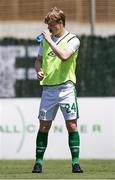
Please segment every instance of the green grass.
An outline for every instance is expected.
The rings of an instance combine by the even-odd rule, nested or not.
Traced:
[[[82,169],[83,167],[84,173],[82,174],[77,174],[71,173],[71,162],[68,160],[45,160],[43,166],[43,173],[39,174],[35,174],[31,173],[34,162],[33,160],[0,160],[0,179],[115,179],[115,160],[81,160],[80,162]]]

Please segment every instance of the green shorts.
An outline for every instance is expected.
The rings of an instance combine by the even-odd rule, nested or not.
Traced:
[[[75,88],[74,84],[70,81],[67,82],[61,85],[55,86],[44,86],[43,89],[41,100],[40,108],[39,110],[39,114],[38,118],[41,120],[51,121],[54,120],[54,119],[59,108],[61,109],[63,115],[65,120],[71,120],[79,118],[78,108],[77,97]]]

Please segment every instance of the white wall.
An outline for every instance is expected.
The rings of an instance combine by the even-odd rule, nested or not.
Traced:
[[[0,21],[0,38],[9,37],[29,39],[36,39],[36,37],[39,33],[40,35],[42,31],[47,28],[47,24],[46,26],[42,21],[34,21],[30,22],[24,21]],[[83,35],[81,34],[89,35],[91,34],[90,25],[89,23],[79,23],[75,21],[67,21],[66,23],[66,27],[69,32],[74,33],[78,36]],[[95,35],[99,36],[108,37],[106,36],[111,36],[115,34],[115,23],[96,23],[95,26]]]
[[[39,124],[37,117],[38,113],[40,99],[36,98],[19,98],[15,99],[0,99],[0,159],[31,159],[35,158],[35,145],[37,129]],[[81,147],[80,158],[98,158],[111,159],[109,158],[115,159],[115,97],[113,98],[78,98],[79,109],[80,113],[80,118],[78,121],[81,138]],[[61,159],[70,158],[70,152],[68,146],[67,130],[66,130],[63,117],[59,110],[58,113],[50,131],[49,138],[48,146],[45,154],[45,158],[50,159],[54,159],[58,158]]]

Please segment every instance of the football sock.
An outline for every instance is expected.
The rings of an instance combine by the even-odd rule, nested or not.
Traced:
[[[75,163],[79,164],[79,155],[80,141],[79,133],[77,132],[69,132],[69,147],[71,152],[72,160],[72,165],[77,164]]]
[[[44,153],[45,151],[47,146],[48,132],[40,132],[39,130],[37,135],[36,142],[36,163],[40,163],[42,166]]]

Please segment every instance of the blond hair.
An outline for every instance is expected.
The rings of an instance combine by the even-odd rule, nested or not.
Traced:
[[[65,26],[65,20],[66,18],[64,12],[60,9],[56,7],[55,7],[51,9],[45,17],[44,21],[46,24],[54,22],[59,22],[61,20],[64,26]]]

